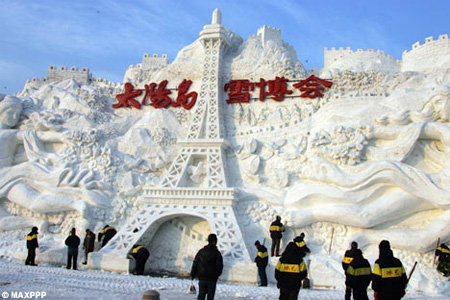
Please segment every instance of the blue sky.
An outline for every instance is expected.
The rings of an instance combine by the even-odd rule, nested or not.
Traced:
[[[354,1],[340,0],[307,1],[269,0],[250,1],[180,0],[149,1],[138,0],[126,1],[104,0],[90,1],[38,0],[0,0],[0,93],[11,94],[23,89],[26,79],[46,77],[48,65],[88,67],[96,78],[105,78],[112,81],[121,81],[128,65],[140,63],[143,53],[167,54],[170,61],[174,60],[178,51],[196,40],[203,26],[210,23],[213,10],[218,7],[222,13],[222,25],[232,30],[244,38],[256,33],[257,29],[266,24],[281,29],[283,40],[295,47],[299,60],[308,68],[323,68],[323,47],[345,47],[381,50],[397,59],[401,59],[402,52],[419,40],[422,44],[427,36],[436,38],[441,34],[450,34],[450,0],[431,0],[427,1],[365,0]]]

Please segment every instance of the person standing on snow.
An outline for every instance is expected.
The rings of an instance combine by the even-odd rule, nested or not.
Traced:
[[[403,266],[400,260],[394,257],[388,240],[382,240],[379,245],[379,257],[375,262],[372,274],[372,288],[374,291],[374,300],[383,300],[387,299],[392,300],[399,300],[404,296],[407,282],[407,277]]]
[[[357,242],[353,241],[352,241],[350,250],[346,250],[342,260],[342,266],[344,270],[347,279],[347,271],[347,270],[349,266],[353,260],[357,252],[359,251]],[[345,300],[350,300],[351,298],[351,287],[346,284],[345,298]],[[347,283],[347,280],[346,279],[346,283]]]
[[[140,245],[136,244],[132,248],[130,256],[136,261],[135,268],[135,269],[132,274],[138,275],[142,275],[144,274],[146,261],[148,260],[150,254],[148,250],[144,247]]]
[[[280,256],[280,246],[282,235],[282,234],[285,230],[285,228],[281,222],[281,218],[280,216],[276,216],[276,220],[272,222],[269,229],[271,238],[272,239],[271,252],[271,256]]]
[[[346,273],[346,287],[349,287],[353,293],[353,299],[358,300],[369,300],[367,293],[367,288],[371,281],[371,276],[372,276],[370,263],[364,258],[361,250],[357,248],[354,252],[354,256],[351,263],[347,268]]]
[[[83,247],[82,247],[85,253],[85,261],[81,264],[87,264],[88,256],[89,253],[94,251],[95,241],[95,235],[90,229],[86,229],[86,234],[83,243]]]
[[[435,255],[439,257],[438,261],[439,261],[437,268],[437,272],[438,270],[443,276],[448,277],[450,274],[450,250],[448,246],[443,243],[435,250]]]
[[[114,236],[117,232],[115,228],[111,226],[107,225],[99,232],[98,236],[98,240],[99,242],[101,241],[103,236],[104,236],[102,243],[101,248],[105,246]]]
[[[306,265],[302,258],[302,253],[298,246],[294,242],[290,242],[281,256],[276,266],[275,273],[275,277],[277,281],[277,286],[280,290],[280,300],[286,300],[297,299],[302,284],[302,280],[307,277],[307,272]]]
[[[27,239],[27,243],[28,254],[25,263],[25,265],[37,266],[35,262],[36,252],[36,248],[38,248],[39,247],[38,242],[38,227],[32,227],[32,228],[31,232],[27,235],[26,241]]]
[[[66,238],[65,243],[68,247],[67,258],[67,264],[66,268],[69,269],[73,268],[73,270],[77,270],[77,264],[78,248],[80,244],[80,239],[76,234],[76,229],[72,228],[70,236]]]
[[[199,277],[199,291],[197,299],[200,300],[204,300],[207,294],[208,295],[207,300],[213,300],[215,295],[216,285],[218,278],[222,273],[223,269],[223,261],[222,256],[217,247],[217,236],[211,233],[208,237],[208,245],[197,252],[192,267],[190,276],[192,281],[195,277]]]
[[[260,286],[263,287],[267,286],[267,281],[266,268],[268,264],[268,253],[267,249],[263,244],[262,246],[258,240],[255,242],[255,246],[257,249],[257,255],[254,261],[256,263],[260,280]]]

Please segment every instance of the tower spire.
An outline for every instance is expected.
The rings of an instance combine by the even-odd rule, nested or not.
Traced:
[[[217,8],[213,11],[212,18],[212,23],[210,24],[215,25],[221,25],[222,14],[221,13],[219,9]]]

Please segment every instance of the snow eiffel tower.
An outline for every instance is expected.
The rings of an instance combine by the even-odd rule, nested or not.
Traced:
[[[127,253],[135,243],[151,242],[160,225],[177,216],[194,216],[207,221],[212,232],[217,234],[219,242],[218,247],[224,257],[239,261],[249,261],[249,254],[246,248],[233,208],[235,193],[234,189],[227,186],[225,155],[227,144],[223,137],[224,131],[221,111],[223,88],[221,69],[221,57],[229,45],[228,37],[221,25],[221,13],[217,8],[213,13],[212,25],[206,25],[200,33],[200,40],[205,52],[201,85],[201,91],[186,139],[178,141],[180,152],[170,167],[165,177],[157,188],[145,188],[142,196],[144,205],[101,251],[91,254],[94,266],[104,269],[128,269],[124,260]],[[191,187],[188,171],[192,168],[202,168],[204,166],[204,182],[202,187]],[[120,266],[112,266],[112,259],[117,265],[121,259],[124,265]]]

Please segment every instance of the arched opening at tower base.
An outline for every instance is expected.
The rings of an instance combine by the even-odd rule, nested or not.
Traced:
[[[207,220],[196,216],[186,215],[172,215],[154,222],[146,231],[138,241],[137,243],[146,247],[150,251],[150,256],[146,264],[145,274],[156,274],[189,275],[194,257],[198,250],[207,244],[207,237],[211,232],[211,228]]]

